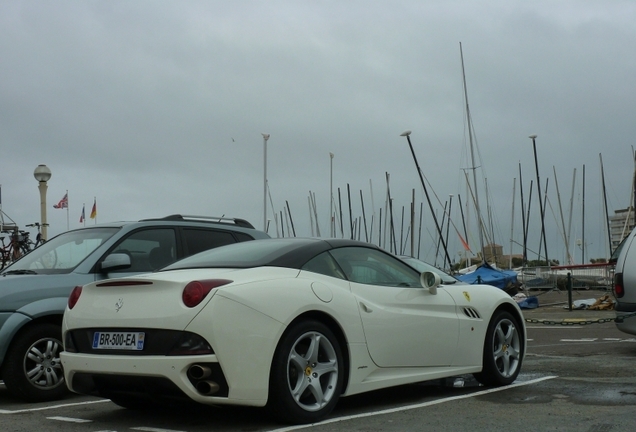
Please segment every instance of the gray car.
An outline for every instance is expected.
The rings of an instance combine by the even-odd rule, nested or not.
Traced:
[[[151,272],[190,255],[222,245],[250,240],[269,238],[268,234],[257,230],[247,221],[239,219],[173,215],[158,219],[149,219],[133,222],[121,222],[96,225],[65,232],[49,240],[0,272],[0,376],[10,393],[29,402],[53,400],[63,397],[67,391],[59,358],[62,349],[61,334],[61,322],[70,292],[75,288],[97,280]]]
[[[615,307],[617,329],[625,333],[636,335],[636,243],[634,240],[636,236],[636,230],[633,230],[621,243],[614,252],[609,262],[615,262],[615,267],[613,293],[616,300]]]

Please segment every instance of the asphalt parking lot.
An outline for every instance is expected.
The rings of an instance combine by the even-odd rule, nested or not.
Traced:
[[[120,408],[108,401],[75,395],[58,402],[28,405],[11,399],[0,384],[0,415],[4,431],[117,431],[194,432],[210,430],[221,431],[374,431],[512,431],[585,431],[589,432],[632,431],[636,424],[636,377],[633,371],[636,354],[636,338],[618,331],[613,322],[597,322],[613,318],[614,311],[567,310],[567,293],[554,291],[539,294],[539,309],[524,310],[528,329],[528,351],[519,379],[511,386],[495,389],[481,387],[469,376],[393,388],[342,399],[331,417],[319,425],[289,426],[274,423],[263,410],[243,408],[177,407],[147,411],[133,411]],[[599,297],[608,293],[592,291],[574,292],[573,300]]]

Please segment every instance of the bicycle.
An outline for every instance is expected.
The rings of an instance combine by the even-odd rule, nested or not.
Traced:
[[[41,224],[38,222],[36,222],[31,224],[27,224],[26,227],[36,227],[38,232],[37,231],[36,240],[32,245],[31,249],[34,249],[45,242],[46,240],[42,238],[41,229],[42,227],[49,226],[49,224]]]
[[[24,247],[21,240],[21,235],[24,239],[24,231],[2,231],[10,234],[10,239],[9,244],[5,244],[5,237],[3,236],[0,237],[0,241],[2,245],[0,248],[0,270],[4,268],[8,264],[14,261],[22,256],[22,251],[21,251]],[[28,232],[27,237],[28,239]]]

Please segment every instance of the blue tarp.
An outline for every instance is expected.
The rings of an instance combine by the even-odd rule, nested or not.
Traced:
[[[521,309],[533,309],[538,307],[539,306],[539,302],[537,297],[535,296],[531,296],[517,301],[517,303]]]
[[[517,274],[516,272],[509,270],[501,270],[493,268],[485,262],[474,271],[470,273],[462,275],[456,275],[456,278],[464,282],[471,284],[486,284],[494,286],[507,291],[512,288],[518,287]]]

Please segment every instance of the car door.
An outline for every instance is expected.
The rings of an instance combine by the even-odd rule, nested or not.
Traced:
[[[452,362],[457,349],[459,333],[459,322],[454,301],[450,295],[442,288],[438,289],[436,294],[432,294],[420,284],[419,274],[398,259],[378,249],[361,247],[347,247],[331,250],[332,254],[345,273],[350,282],[351,291],[356,297],[367,344],[371,358],[379,367],[404,367],[449,366]]]

